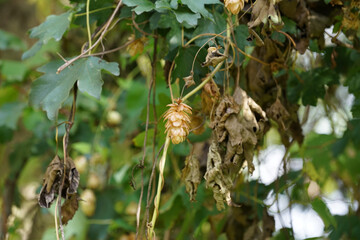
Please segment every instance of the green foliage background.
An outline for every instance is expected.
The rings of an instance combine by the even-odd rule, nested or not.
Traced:
[[[2,20],[0,34],[0,138],[1,240],[7,235],[8,239],[55,239],[54,208],[41,209],[36,202],[46,168],[55,154],[62,155],[62,137],[65,132],[64,124],[58,127],[58,147],[56,141],[56,125],[67,120],[72,102],[72,89],[75,82],[79,89],[75,121],[70,133],[70,155],[81,170],[79,193],[89,190],[94,193],[95,202],[88,201],[96,210],[90,214],[85,211],[89,206],[81,207],[65,228],[66,239],[134,239],[136,230],[136,208],[139,201],[141,180],[144,179],[145,191],[142,208],[142,219],[145,219],[146,195],[152,164],[165,140],[165,126],[161,118],[171,100],[170,92],[165,81],[171,62],[175,61],[172,77],[172,87],[175,96],[179,97],[184,84],[182,78],[189,75],[192,62],[197,52],[210,37],[199,37],[188,47],[184,47],[187,41],[199,35],[208,33],[225,35],[228,18],[238,25],[232,29],[237,48],[251,55],[259,42],[249,33],[245,20],[226,14],[224,4],[217,0],[126,0],[115,18],[116,22],[94,53],[124,45],[133,34],[136,40],[146,36],[143,52],[132,56],[126,48],[104,55],[81,58],[59,74],[55,72],[64,62],[57,53],[69,60],[80,53],[88,39],[86,25],[86,0],[55,1],[41,0],[0,0]],[[223,211],[217,211],[212,194],[203,181],[199,186],[195,202],[191,202],[181,179],[181,170],[193,144],[208,145],[211,133],[209,126],[201,135],[189,134],[189,142],[169,146],[159,218],[155,228],[158,239],[254,239],[251,231],[259,226],[264,232],[268,228],[273,239],[293,239],[295,226],[288,224],[282,225],[276,217],[276,231],[272,225],[274,215],[278,216],[295,207],[300,207],[303,211],[314,210],[324,223],[323,235],[318,239],[359,239],[360,233],[360,119],[360,29],[340,28],[345,14],[344,8],[350,6],[351,1],[341,1],[343,5],[332,5],[329,0],[302,1],[310,10],[326,15],[321,9],[326,8],[334,15],[326,31],[333,36],[342,29],[341,41],[323,44],[324,39],[331,40],[322,28],[321,36],[308,36],[309,46],[304,58],[294,50],[289,67],[273,71],[274,76],[287,76],[284,97],[299,118],[308,120],[302,126],[304,143],[295,142],[284,148],[279,124],[274,121],[257,151],[254,178],[245,173],[236,179],[232,195],[233,201],[242,207],[228,207]],[[260,153],[275,146],[287,152],[278,169],[271,169],[274,173],[280,172],[271,183],[263,183],[258,171],[264,159]],[[102,1],[90,0],[90,26],[93,33],[101,28],[116,7],[117,1],[107,0]],[[234,87],[237,70],[241,86],[256,99],[256,94],[246,82],[247,67],[251,59],[234,51],[234,65],[229,74],[230,90]],[[144,176],[138,166],[142,158],[149,86],[151,79],[154,44],[157,51],[156,81],[150,103]],[[304,29],[281,10],[283,26],[282,31],[298,40]],[[254,29],[262,39],[271,38],[283,46],[291,45],[289,38],[270,27],[265,34],[260,26]],[[326,201],[335,193],[348,206],[348,212],[343,215],[331,214]],[[198,85],[208,72],[201,64],[206,56],[207,45],[199,52],[194,65],[194,80]],[[200,91],[188,101],[190,106],[201,111]],[[226,76],[218,72],[213,79],[221,87]],[[331,129],[323,133],[318,123],[326,121]],[[284,198],[288,200],[284,210],[280,211],[277,204]],[[120,122],[112,123],[111,114],[122,117]],[[242,11],[239,15],[245,14],[244,19],[250,20],[251,12]],[[225,48],[223,41],[218,39],[217,44]],[[201,166],[206,169],[206,155]],[[266,95],[260,95],[260,101],[265,101]],[[300,162],[301,168],[292,167]]]

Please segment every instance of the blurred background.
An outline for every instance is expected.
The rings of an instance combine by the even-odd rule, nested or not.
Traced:
[[[306,137],[302,146],[294,144],[286,149],[275,126],[266,133],[263,145],[254,159],[255,171],[251,176],[245,172],[234,184],[233,200],[242,207],[228,207],[221,212],[216,209],[212,192],[205,187],[204,181],[199,185],[195,203],[191,202],[181,179],[181,170],[192,146],[186,142],[170,147],[165,175],[165,181],[159,218],[156,228],[158,239],[235,239],[240,235],[247,239],[360,239],[360,186],[360,124],[358,119],[353,119],[351,109],[355,98],[343,84],[329,89],[324,99],[318,101],[316,106],[302,107],[298,110],[299,119],[306,115],[308,120],[302,126],[303,133]],[[64,134],[64,124],[58,127],[59,144],[56,140],[56,124],[67,120],[72,102],[71,95],[61,109],[57,123],[50,121],[44,112],[29,105],[29,95],[32,82],[43,74],[35,70],[52,60],[59,59],[58,53],[66,57],[77,56],[87,38],[83,4],[79,8],[77,19],[71,23],[71,29],[60,42],[51,39],[34,55],[22,61],[22,55],[38,41],[29,37],[29,30],[45,21],[47,16],[61,14],[71,7],[68,0],[0,0],[0,179],[1,239],[46,240],[55,238],[54,205],[48,209],[40,208],[37,200],[47,166],[57,153],[61,156],[61,141]],[[97,99],[82,93],[78,95],[76,118],[70,137],[70,154],[80,174],[79,194],[81,199],[79,210],[65,228],[66,239],[115,239],[120,240],[135,239],[136,225],[136,211],[140,193],[141,171],[136,166],[142,158],[142,148],[145,132],[147,94],[151,70],[151,57],[154,39],[150,38],[144,47],[145,54],[132,54],[126,49],[106,55],[105,60],[119,63],[120,77],[103,74],[104,85],[101,98]],[[157,115],[159,119],[171,101],[162,68],[167,65],[163,59],[158,65],[159,69],[156,82]],[[108,50],[117,47],[132,35],[131,20],[123,10],[125,21],[121,21],[114,32],[105,38]],[[206,155],[199,162],[203,174],[206,168],[206,156],[209,147],[210,129],[206,127],[199,135],[191,134],[189,138],[196,148]],[[297,58],[297,64],[304,69],[310,69],[323,54],[309,51]],[[149,133],[144,178],[146,187],[149,179],[153,150],[151,145],[154,133],[153,128]],[[345,48],[336,50],[345,57],[343,64],[350,66],[359,62],[359,51],[349,53]],[[108,7],[93,19],[99,25],[105,22],[115,5],[113,1],[105,1]],[[258,229],[271,232],[267,237],[260,237]],[[159,136],[156,151],[160,149],[165,136]],[[158,133],[164,133],[163,123],[159,123]],[[327,36],[327,47],[335,47]],[[94,1],[92,7],[96,9],[100,1]],[[179,87],[174,84],[174,91],[179,93]],[[159,54],[165,56],[166,49],[162,49]],[[152,116],[150,122],[155,122]]]

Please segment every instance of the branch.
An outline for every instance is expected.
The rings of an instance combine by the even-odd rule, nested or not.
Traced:
[[[58,68],[56,73],[58,74],[73,63],[77,60],[83,57],[97,46],[102,40],[107,32],[109,27],[120,7],[122,3],[122,0],[120,0],[116,7],[111,16],[107,22],[105,26],[103,31],[97,41],[88,49],[72,59],[66,62],[61,66]]]
[[[210,74],[206,76],[205,80],[190,92],[185,96],[181,99],[183,103],[185,101],[194,94],[202,88],[216,73],[217,72],[219,71],[223,63],[224,62],[222,62],[218,64],[215,68]]]

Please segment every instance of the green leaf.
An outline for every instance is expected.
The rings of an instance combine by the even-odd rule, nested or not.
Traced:
[[[196,54],[199,49],[199,47],[193,46],[191,47],[186,48],[182,48],[179,50],[179,54],[178,56],[175,60],[175,65],[176,63],[174,70],[172,74],[172,80],[179,78],[181,82],[180,82],[183,86],[183,78],[190,75],[190,73],[192,66],[192,62]],[[196,82],[200,82],[200,75],[205,76],[207,72],[206,68],[201,67],[201,63],[205,61],[206,54],[206,50],[203,48],[199,53],[195,61],[194,68],[194,79]]]
[[[247,39],[249,35],[248,28],[246,25],[239,25],[234,29],[236,42],[239,48],[243,50],[245,49],[245,46],[251,46],[251,44]]]
[[[20,39],[14,35],[12,35],[12,34],[2,30],[0,30],[0,50],[5,50],[9,49],[17,51],[21,51],[25,49],[26,47],[25,43]]]
[[[162,13],[169,14],[168,10],[169,11],[173,14],[175,14],[176,20],[181,24],[187,28],[191,28],[197,26],[198,21],[201,17],[199,13],[195,13],[189,12],[188,8],[182,7],[178,9],[176,5],[176,9],[173,9],[168,1],[164,0],[160,0],[155,3],[156,9],[158,12]]]
[[[359,227],[360,217],[359,217],[355,215],[349,215],[340,216],[336,215],[335,217],[337,224],[337,228],[334,228],[329,237],[330,240],[347,239],[358,239],[360,235],[360,229]]]
[[[156,10],[160,12],[166,10],[164,11],[168,10],[171,10],[172,8],[170,4],[167,0],[158,0],[157,2],[156,0],[155,6]]]
[[[115,75],[119,75],[118,63],[109,63],[97,57],[90,57],[88,58],[84,58],[77,61],[71,66],[65,69],[58,74],[56,74],[57,68],[64,62],[60,61],[53,61],[38,69],[41,72],[46,73],[33,83],[30,95],[30,101],[33,105],[42,107],[47,113],[48,118],[52,120],[56,118],[58,110],[69,95],[69,93],[76,81],[78,80],[79,91],[86,92],[92,96],[99,98],[101,93],[103,81],[101,78],[101,70],[105,70]]]
[[[1,106],[0,109],[0,126],[4,126],[14,130],[16,129],[16,127],[18,120],[20,117],[22,113],[22,111],[25,107],[26,105],[23,103],[18,102],[14,102],[12,103],[7,103]]]
[[[189,27],[194,27],[197,25],[198,21],[198,20],[201,17],[199,13],[192,13],[184,11],[176,10],[178,11],[174,11],[174,13],[178,22],[181,24],[185,24],[184,23],[189,25]]]
[[[44,43],[40,40],[34,44],[30,49],[23,53],[22,57],[22,61],[23,60],[27,59],[33,56],[42,48],[43,44]]]
[[[188,6],[190,10],[194,12],[195,13],[199,13],[203,16],[205,17],[213,20],[213,16],[206,10],[205,5],[206,4],[217,4],[221,3],[217,0],[200,0],[202,1],[196,0],[182,0],[182,3]]]
[[[284,35],[278,32],[273,32],[271,36],[271,39],[281,42],[285,42],[286,38]]]
[[[333,70],[325,67],[313,69],[311,71],[303,72],[298,74],[294,72],[290,71],[290,77],[287,84],[288,89],[287,96],[290,101],[294,103],[302,96],[302,101],[303,105],[311,105],[316,106],[318,98],[323,98],[325,94],[325,85],[334,84],[338,82],[339,77],[337,73]]]
[[[346,84],[349,88],[349,92],[354,94],[355,96],[360,97],[360,72],[358,72],[350,76],[349,76],[346,82]]]
[[[294,239],[294,233],[292,228],[281,228],[277,234],[271,239],[276,240],[290,240]]]
[[[282,20],[284,24],[284,26],[282,30],[285,32],[292,34],[296,34],[297,30],[297,26],[296,22],[295,22],[292,20],[286,17],[282,17]]]
[[[57,41],[59,41],[62,37],[65,32],[68,28],[70,24],[70,20],[71,12],[69,11],[57,16],[55,15],[51,15],[46,18],[45,22],[44,22],[38,26],[31,29],[30,33],[30,37],[33,38],[38,38],[44,43],[53,38]]]
[[[0,61],[1,73],[2,77],[3,75],[5,79],[10,82],[19,82],[23,80],[28,70],[27,66],[22,62],[13,61],[7,60],[3,60],[5,61]]]
[[[332,226],[336,227],[336,221],[334,217],[330,212],[328,208],[321,198],[316,198],[311,202],[312,208],[316,211],[323,221],[325,225],[325,228],[330,228],[328,227]]]
[[[53,39],[57,41],[61,40],[63,35],[70,25],[70,21],[72,13],[73,12],[69,11],[57,16],[53,15],[48,16],[44,22],[38,26],[31,29],[30,32],[30,38],[39,38],[39,41],[33,45],[30,49],[23,54],[22,58],[23,60],[35,55],[41,48],[45,44],[51,39]]]
[[[351,111],[354,118],[360,118],[360,99],[355,99],[355,100],[352,107]]]
[[[148,12],[154,9],[155,8],[155,4],[148,0],[123,0],[123,3],[128,6],[131,7],[136,7],[133,9],[137,15],[139,15],[144,12]]]
[[[1,127],[0,125],[0,144],[3,144],[12,140],[14,134],[14,130],[12,130],[6,127]]]
[[[133,141],[135,146],[138,147],[142,147],[144,143],[145,135],[145,131],[144,131],[140,133],[133,139]],[[153,140],[154,133],[154,129],[149,129],[147,135],[147,143],[146,143],[147,145],[152,144]]]

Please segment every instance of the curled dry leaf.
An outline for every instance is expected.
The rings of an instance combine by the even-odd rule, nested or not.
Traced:
[[[206,115],[210,115],[214,108],[218,102],[219,101],[220,93],[219,89],[213,79],[209,80],[204,86],[202,90],[201,95],[202,103],[201,101],[202,107],[202,112],[206,114]]]
[[[247,0],[224,0],[225,6],[232,14],[237,15],[244,7],[244,3],[249,1]]]
[[[197,158],[193,155],[192,155],[188,157],[187,157],[185,162],[185,166],[183,170],[182,171],[182,179],[185,183],[186,191],[190,196],[190,201],[195,201],[198,185],[200,184],[201,180],[201,175],[199,162]]]
[[[73,194],[71,194],[68,199],[67,198],[62,206],[61,205],[62,222],[65,226],[68,222],[68,221],[72,219],[78,209],[79,205],[78,200],[79,202],[79,199],[77,193]]]
[[[213,141],[209,149],[207,161],[207,169],[204,177],[206,181],[206,187],[212,189],[214,198],[216,202],[217,209],[220,210],[224,209],[225,207],[224,203],[226,202],[228,206],[233,205],[230,194],[231,194],[230,190],[232,187],[232,182],[231,178],[229,174],[224,174],[223,171],[225,170],[222,166],[222,160],[218,148],[216,141]]]
[[[65,176],[63,175],[63,171],[62,160],[57,156],[51,161],[46,171],[42,189],[41,188],[40,194],[38,200],[40,206],[48,209],[55,198],[58,194],[61,183],[63,176],[65,178],[64,185],[62,191],[61,196],[65,198],[69,195],[76,194],[79,183],[80,176],[77,170],[73,161],[70,157],[67,157],[66,165],[65,170]]]
[[[171,108],[169,109],[168,109],[164,116],[164,120],[167,120],[166,125],[165,123],[166,131],[169,135],[171,139],[173,144],[178,144],[184,141],[189,133],[190,124],[191,120],[190,121],[190,116],[192,112],[191,107],[181,102],[179,98],[175,103],[166,105]]]
[[[183,78],[183,79],[185,83],[185,87],[187,88],[196,84],[193,77],[194,74],[192,70],[191,73],[189,76]]]
[[[224,61],[227,57],[227,56],[219,52],[217,48],[213,47],[209,47],[207,50],[208,53],[206,57],[205,62],[203,62],[201,66],[203,67],[212,65],[210,66],[216,67],[220,62]]]
[[[238,87],[235,91],[233,97],[227,96],[222,99],[216,110],[214,119],[210,125],[214,130],[215,137],[219,143],[226,147],[226,152],[224,158],[224,164],[228,167],[235,165],[238,167],[242,166],[244,160],[247,160],[248,170],[251,174],[255,170],[252,162],[254,149],[258,142],[258,140],[262,138],[265,122],[267,119],[265,112],[261,108],[254,100],[247,95],[245,91]]]
[[[281,16],[278,10],[277,11],[274,5],[274,4],[279,1],[269,0],[257,0],[253,8],[251,16],[251,20],[248,24],[248,28],[253,28],[257,26],[262,23],[266,24],[269,21],[272,26],[282,26],[282,23]]]

